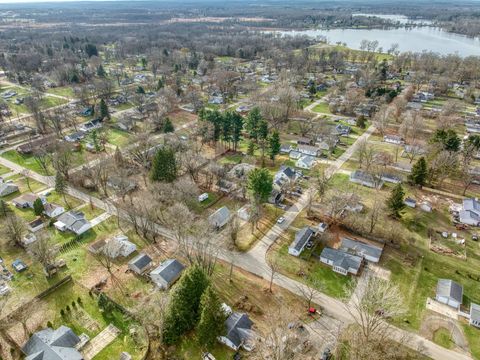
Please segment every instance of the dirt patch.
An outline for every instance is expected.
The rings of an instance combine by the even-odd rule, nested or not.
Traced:
[[[456,351],[457,350],[469,353],[469,346],[462,329],[457,322],[451,319],[440,316],[438,315],[432,314],[426,316],[423,320],[421,325],[420,332],[421,335],[430,340],[434,340],[433,339],[435,332],[443,328],[449,331],[451,335],[451,339],[455,344]]]

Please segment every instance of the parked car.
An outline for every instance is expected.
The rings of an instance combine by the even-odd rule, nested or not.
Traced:
[[[278,224],[282,224],[285,220],[286,219],[282,216],[278,218],[277,222]]]

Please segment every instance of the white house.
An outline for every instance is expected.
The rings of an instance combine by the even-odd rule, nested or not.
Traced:
[[[478,226],[480,222],[480,203],[475,199],[471,198],[469,199],[464,199],[462,204],[462,208],[459,212],[459,218],[460,222],[465,224],[474,226]]]
[[[225,322],[226,331],[224,336],[220,336],[218,340],[235,351],[237,351],[242,348],[248,351],[253,350],[252,340],[254,339],[255,335],[252,329],[253,322],[250,319],[247,314],[234,312],[229,316]]]
[[[149,275],[152,280],[160,289],[165,290],[171,287],[180,276],[183,271],[185,266],[175,259],[168,259],[161,263],[158,267],[151,271]]]
[[[82,234],[89,230],[91,227],[90,221],[86,220],[84,215],[82,212],[73,210],[62,214],[59,216],[57,222],[54,223],[54,226],[60,231],[66,231],[68,230],[73,232],[78,235]]]
[[[299,168],[306,169],[311,169],[315,164],[316,159],[312,156],[305,155],[298,159],[295,166]]]
[[[322,251],[320,257],[320,261],[325,264],[331,266],[333,271],[341,274],[345,276],[349,274],[357,275],[361,268],[363,263],[362,257],[355,255],[347,253],[347,252],[331,248],[325,247]]]
[[[458,310],[463,302],[463,287],[459,284],[452,280],[446,279],[439,279],[437,284],[436,295],[436,300],[441,303],[445,304]]]
[[[128,263],[128,268],[136,273],[140,275],[142,274],[149,269],[152,265],[152,259],[146,254],[142,253],[137,256]]]
[[[65,209],[61,206],[56,204],[50,203],[48,203],[44,205],[44,214],[48,216],[50,218],[54,218],[59,216],[65,212]]]
[[[19,190],[18,186],[12,183],[3,183],[1,184],[0,185],[0,197],[6,196],[18,191],[20,191]]]
[[[306,245],[315,233],[314,232],[310,227],[306,226],[297,232],[295,235],[294,241],[291,244],[288,249],[288,253],[291,255],[298,257],[303,251]]]
[[[384,142],[397,145],[401,145],[404,144],[404,140],[399,136],[393,135],[385,135],[383,139],[384,141]]]
[[[120,256],[127,257],[136,251],[137,248],[135,244],[129,241],[128,237],[122,234],[120,234],[115,236],[107,242],[103,250],[108,256],[112,258],[116,258]]]
[[[321,154],[321,150],[320,148],[316,146],[306,145],[298,145],[297,150],[299,152],[304,155],[307,155],[317,157]]]
[[[471,303],[470,312],[470,317],[469,321],[470,325],[480,328],[480,305],[474,304],[476,303]]]

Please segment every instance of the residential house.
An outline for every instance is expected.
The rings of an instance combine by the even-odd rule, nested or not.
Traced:
[[[293,160],[298,160],[302,155],[302,153],[296,150],[291,150],[289,154],[289,158]]]
[[[268,201],[270,204],[277,205],[281,203],[283,201],[284,197],[282,191],[274,187],[269,197]]]
[[[4,183],[0,184],[0,197],[6,196],[18,191],[19,191],[19,187],[13,183],[9,182]]]
[[[399,176],[391,173],[383,173],[380,175],[380,179],[385,182],[396,184],[402,183],[403,179]]]
[[[416,200],[408,197],[406,199],[405,197],[404,204],[407,206],[411,208],[415,208],[416,206],[416,202],[417,204]]]
[[[147,271],[152,265],[152,260],[147,254],[141,253],[133,259],[128,263],[128,268],[132,271],[140,275]]]
[[[252,327],[253,323],[250,319],[247,314],[234,312],[235,313],[230,314],[225,322],[225,329],[226,327],[225,335],[218,338],[219,341],[229,347],[235,351],[237,351],[242,348],[248,351],[252,351],[253,347],[251,343],[255,336]]]
[[[230,218],[230,212],[229,210],[225,205],[217,210],[212,214],[209,216],[208,220],[211,226],[216,229],[220,229],[221,228],[227,224]]]
[[[306,169],[310,169],[315,165],[316,159],[315,157],[306,155],[298,159],[295,166],[299,168]]]
[[[301,137],[297,139],[297,145],[314,145],[315,141],[313,139],[306,137]]]
[[[50,136],[41,137],[18,146],[17,151],[22,154],[30,154],[35,151],[40,149],[47,150],[47,151],[53,148],[53,147],[55,143],[55,136],[53,135],[48,135]]]
[[[108,186],[116,191],[127,193],[136,189],[138,184],[134,181],[127,178],[114,176],[110,176],[107,180],[107,186]]]
[[[470,325],[480,328],[480,305],[473,303],[471,303],[470,310],[470,317],[469,321]]]
[[[299,152],[304,155],[307,155],[316,157],[320,156],[322,151],[318,146],[304,145],[298,145],[297,150]]]
[[[351,131],[351,127],[347,125],[339,124],[335,127],[335,132],[340,136],[347,136],[349,135]]]
[[[25,360],[83,360],[84,358],[82,354],[76,349],[81,340],[70,328],[62,325],[56,330],[49,328],[34,333],[22,348],[22,352],[26,355]]]
[[[166,260],[156,268],[149,273],[150,277],[155,284],[161,289],[166,290],[172,286],[178,279],[183,271],[185,266],[175,259]]]
[[[288,252],[290,255],[297,256],[298,258],[303,251],[306,245],[315,234],[315,233],[310,227],[306,226],[299,230],[295,235],[295,236],[294,240],[289,247]]]
[[[128,237],[122,234],[119,234],[106,241],[102,249],[103,252],[111,258],[116,258],[120,256],[125,257],[129,256],[136,251],[137,248],[135,244],[129,241]]]
[[[77,132],[72,133],[64,137],[65,141],[70,142],[78,142],[84,138],[85,136],[85,132],[81,131],[77,131]]]
[[[119,118],[115,125],[117,126],[116,127],[123,131],[130,132],[135,126],[135,119],[131,117],[124,117],[120,119]]]
[[[22,244],[25,246],[27,246],[33,243],[37,240],[37,238],[35,234],[31,232],[28,232],[27,234],[23,236],[22,240]]]
[[[13,269],[18,272],[22,272],[26,270],[27,270],[28,266],[21,260],[20,259],[16,259],[12,264]]]
[[[42,218],[39,217],[27,223],[27,228],[30,232],[34,233],[38,231],[39,231],[45,227],[45,223],[43,222]]]
[[[27,208],[32,208],[33,210],[34,203],[39,197],[44,205],[46,204],[46,200],[44,197],[40,197],[35,194],[31,193],[26,193],[12,200],[12,203],[18,208],[24,209]]]
[[[402,145],[404,144],[404,140],[400,136],[394,135],[385,135],[383,138],[384,142],[397,145]]]
[[[422,211],[428,212],[432,212],[433,208],[432,209],[432,205],[431,203],[427,201],[423,201],[420,205],[421,206],[419,206]]]
[[[280,153],[283,154],[289,154],[293,149],[292,145],[290,144],[282,144],[280,148]]]
[[[295,170],[290,167],[282,165],[277,173],[275,174],[274,179],[274,184],[280,187],[282,187],[285,185],[294,183],[297,179],[298,179],[299,175]]]
[[[412,101],[407,103],[406,108],[409,110],[420,111],[423,107],[423,105],[422,104],[418,102],[414,102]]]
[[[382,254],[383,250],[382,248],[355,240],[347,238],[343,238],[341,242],[339,250],[341,250],[354,255],[359,256],[368,261],[374,263],[378,263]]]
[[[46,203],[44,206],[44,214],[50,218],[54,218],[59,216],[65,212],[65,210],[62,206],[52,203]]]
[[[353,172],[352,172],[350,176],[350,181],[358,184],[372,188],[376,188],[380,189],[383,185],[383,180],[362,170],[357,170]]]
[[[480,202],[476,199],[471,198],[467,199],[463,199],[462,208],[459,212],[459,221],[464,224],[475,226],[479,226],[480,222]]]
[[[89,221],[85,219],[85,215],[79,211],[71,210],[71,211],[64,213],[58,217],[57,222],[54,223],[54,226],[60,231],[66,231],[68,230],[73,232],[78,235],[80,235],[84,233],[90,229],[91,225]]]
[[[341,274],[346,275],[350,274],[357,275],[359,272],[363,264],[363,258],[359,256],[347,253],[343,251],[331,248],[325,247],[322,251],[320,257],[320,261],[325,264],[331,266],[333,271]]]
[[[436,291],[436,295],[435,299],[439,302],[445,304],[458,310],[463,302],[463,286],[454,281],[449,279],[439,279],[437,285]]]
[[[84,132],[89,132],[102,126],[102,120],[101,118],[97,118],[97,119],[92,120],[82,124],[79,127],[80,130]]]
[[[427,92],[419,92],[415,94],[412,99],[413,102],[426,102],[434,99],[435,97],[433,93]]]
[[[89,245],[88,248],[89,251],[94,254],[100,254],[103,250],[105,247],[107,243],[107,240],[105,239],[101,239],[99,240],[94,242]]]

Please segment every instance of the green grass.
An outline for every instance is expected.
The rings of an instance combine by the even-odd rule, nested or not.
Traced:
[[[134,105],[132,103],[128,102],[120,104],[117,106],[112,107],[112,109],[117,110],[115,111],[120,111],[130,109],[134,107]]]
[[[130,139],[130,134],[127,132],[117,129],[112,128],[108,130],[108,135],[107,139],[109,143],[115,146],[122,147],[128,144]]]
[[[179,359],[200,359],[203,352],[202,348],[198,344],[193,334],[186,337],[182,338],[181,342],[176,348],[175,354],[181,358]],[[216,344],[214,348],[209,352],[218,360],[228,360],[232,359],[233,355],[233,351],[227,347],[221,344]]]
[[[472,355],[476,360],[480,360],[480,340],[479,342],[480,334],[480,329],[474,327],[467,324],[463,325],[464,334],[465,334],[470,346],[470,350]]]
[[[230,154],[223,157],[219,160],[219,163],[223,165],[232,164],[238,164],[242,162],[243,156],[240,154]]]
[[[10,173],[11,171],[10,169],[1,165],[0,166],[0,176],[3,175]]]
[[[74,92],[72,88],[67,86],[62,87],[48,88],[47,93],[53,94],[69,98],[73,98],[74,96]]]
[[[55,97],[50,96],[46,96],[41,99],[41,107],[42,109],[46,109],[64,104],[68,102],[67,100]]]
[[[450,331],[448,329],[444,328],[440,328],[434,332],[433,337],[433,342],[443,347],[448,349],[452,349],[455,345],[451,337]]]
[[[328,103],[324,102],[321,102],[312,109],[314,112],[321,113],[331,114]]]

